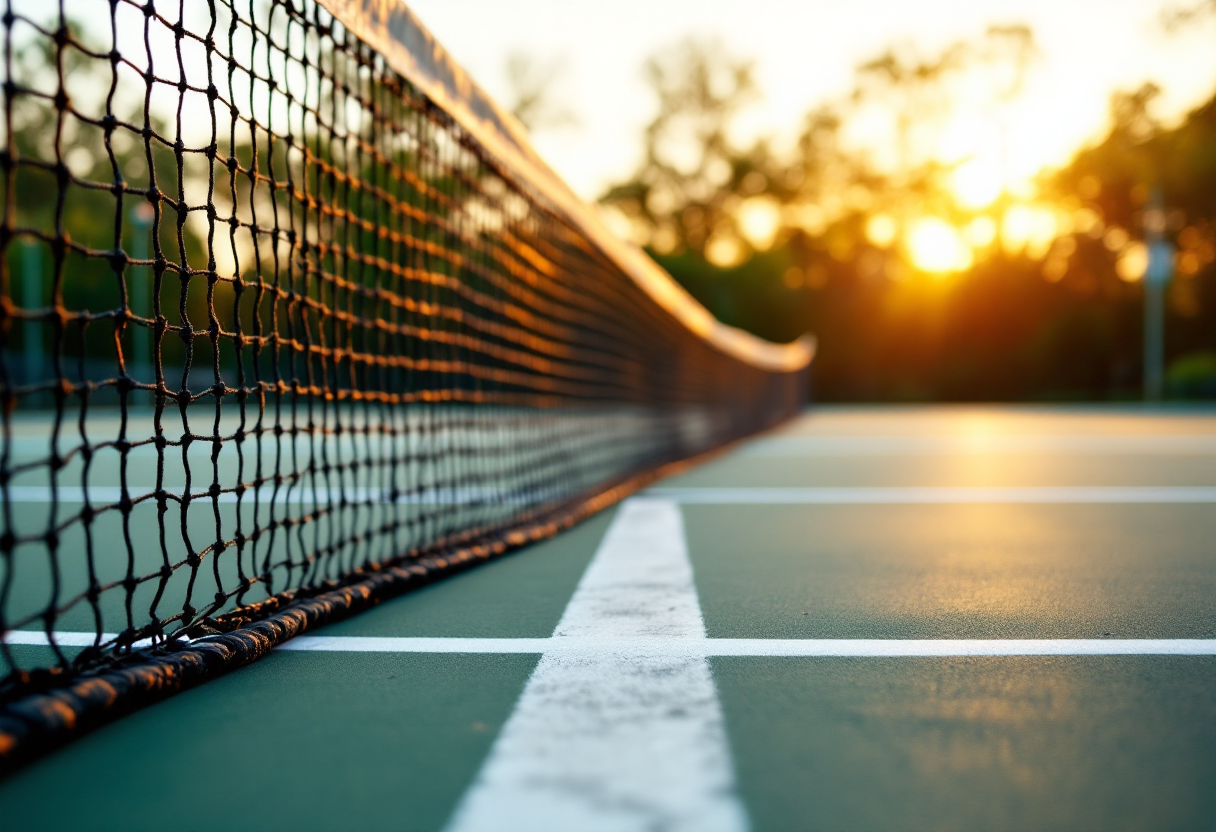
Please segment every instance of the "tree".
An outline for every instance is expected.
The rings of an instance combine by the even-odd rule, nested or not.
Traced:
[[[507,110],[532,133],[542,129],[552,129],[576,125],[578,121],[572,112],[554,101],[553,82],[563,70],[563,62],[559,60],[542,64],[526,53],[515,53],[508,56],[506,69],[510,93]]]
[[[741,198],[767,190],[772,159],[765,141],[741,148],[731,138],[731,127],[739,111],[758,96],[750,62],[733,58],[718,41],[687,40],[650,58],[645,67],[646,80],[658,99],[658,113],[645,129],[643,162],[628,181],[612,187],[601,199],[605,204],[616,207],[638,225],[652,246],[661,253],[689,251],[699,258],[725,263],[741,260],[749,253],[735,213]]]

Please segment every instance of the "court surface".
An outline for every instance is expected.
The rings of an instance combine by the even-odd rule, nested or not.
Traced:
[[[268,659],[100,730],[0,783],[0,817],[6,830],[420,830],[597,829],[782,830],[1213,829],[1216,817],[1216,410],[957,407],[818,409],[539,545],[297,640]]]

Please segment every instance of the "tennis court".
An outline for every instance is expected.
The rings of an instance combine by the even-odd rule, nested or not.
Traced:
[[[0,21],[5,53],[0,278],[0,824],[4,829],[501,830],[1200,829],[1216,814],[1216,412],[1209,407],[807,407],[814,335],[778,344],[723,323],[546,167],[520,124],[480,91],[402,3],[331,0],[43,5],[21,0]]]
[[[1032,408],[818,409],[543,543],[301,638],[254,665],[112,724],[12,776],[0,788],[4,816],[20,829],[564,829],[1196,829],[1211,820],[1216,769],[1216,567],[1210,542],[1216,531],[1216,417],[1210,413]],[[611,604],[575,610],[576,589],[598,551],[629,561],[632,545],[661,560],[673,529],[668,506],[681,522],[704,634],[670,596],[644,610],[655,584],[618,588],[615,603],[642,608],[650,629],[631,632]],[[657,666],[687,674],[689,658],[707,662],[712,674],[647,688],[646,673]],[[591,674],[601,695],[562,699],[561,687],[584,685],[597,664],[617,664],[617,676]],[[545,651],[560,660],[549,669],[547,692],[527,687]]]

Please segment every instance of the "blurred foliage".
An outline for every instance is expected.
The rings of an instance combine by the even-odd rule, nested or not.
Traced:
[[[124,99],[111,89],[113,74],[107,53],[86,37],[83,25],[67,18],[62,25],[72,44],[61,50],[53,38],[32,38],[19,44],[12,57],[10,102],[12,134],[6,152],[18,162],[4,174],[16,198],[9,209],[14,242],[5,247],[4,294],[29,311],[54,306],[82,314],[66,327],[63,340],[57,341],[46,319],[19,327],[21,343],[37,338],[50,360],[60,360],[71,377],[88,378],[87,359],[103,359],[112,372],[122,354],[128,362],[139,326],[150,339],[152,269],[111,257],[118,249],[145,261],[160,256],[171,264],[204,259],[201,242],[186,226],[187,215],[171,199],[183,188],[172,149],[162,142],[144,140],[139,131],[170,132],[153,114],[146,123],[137,100]],[[206,303],[201,290],[187,293],[186,284],[167,275],[160,281],[162,309],[178,311],[206,327]],[[157,242],[150,240],[151,206],[142,194],[155,184],[172,198],[161,203],[162,218]],[[168,359],[180,362],[185,348],[179,339],[167,339],[162,347]],[[119,117],[109,128],[94,110],[108,100]],[[111,312],[127,305],[144,321],[133,326]],[[142,282],[143,308],[134,308],[133,282]],[[123,200],[115,199],[112,183],[129,189]],[[52,106],[60,82],[65,107]]]
[[[994,27],[974,43],[958,43],[929,58],[895,47],[858,67],[852,96],[809,113],[792,152],[774,152],[772,141],[731,142],[733,118],[754,92],[749,63],[727,56],[717,44],[691,42],[665,52],[646,67],[661,110],[646,130],[644,159],[632,178],[608,190],[601,200],[664,267],[721,320],[775,341],[788,341],[810,330],[821,347],[812,369],[814,396],[827,401],[1094,400],[1137,398],[1140,384],[1145,226],[1155,224],[1176,249],[1175,276],[1167,292],[1166,356],[1172,363],[1170,393],[1179,396],[1211,395],[1204,386],[1175,380],[1192,377],[1216,344],[1216,97],[1167,130],[1152,115],[1158,89],[1150,84],[1112,97],[1109,133],[1060,169],[1041,174],[1031,193],[999,192],[968,206],[956,186],[960,164],[944,164],[927,149],[935,121],[949,106],[955,79],[983,77],[996,109],[1017,98],[1038,50],[1031,32],[1023,27]],[[851,120],[866,109],[884,113],[895,153],[885,160],[845,139]],[[937,266],[917,248],[921,241],[938,248]],[[1164,210],[1148,210],[1149,194],[1160,192]]]
[[[1166,373],[1166,383],[1169,393],[1178,398],[1201,398],[1216,399],[1216,352],[1198,352],[1181,357],[1172,363]]]
[[[1153,116],[1159,90],[1150,84],[1113,96],[1109,132],[1062,168],[1039,177],[1032,194],[1003,192],[967,205],[956,185],[969,160],[945,163],[931,149],[960,80],[982,78],[996,110],[1018,97],[1037,50],[1032,33],[1021,27],[994,27],[979,38],[927,56],[897,45],[858,67],[850,95],[809,112],[787,147],[766,136],[741,141],[734,130],[740,114],[759,97],[752,66],[713,42],[687,41],[654,57],[644,70],[660,106],[643,136],[643,156],[634,174],[605,193],[603,203],[673,276],[722,320],[780,342],[814,331],[821,345],[812,371],[815,394],[822,400],[1091,400],[1138,396],[1145,230],[1152,224],[1176,247],[1175,276],[1169,288],[1166,352],[1173,396],[1209,395],[1207,356],[1216,353],[1216,97],[1170,127]],[[151,300],[133,302],[131,288],[160,274],[160,309],[170,329],[207,330],[213,313],[224,330],[268,328],[286,309],[268,293],[238,292],[238,283],[273,285],[291,254],[270,241],[264,223],[291,199],[267,180],[285,181],[299,160],[265,134],[223,136],[215,167],[197,152],[188,153],[179,172],[171,142],[178,129],[152,113],[146,126],[160,139],[145,139],[142,94],[106,100],[114,74],[105,51],[89,44],[56,52],[54,39],[40,36],[15,51],[11,71],[12,153],[24,161],[10,173],[15,191],[4,293],[16,307],[44,310],[55,292],[66,309],[83,312],[62,344],[65,359],[81,359],[80,377],[113,374],[119,351],[130,352],[135,331],[150,334]],[[298,177],[319,199],[345,201],[350,221],[306,228],[390,260],[398,254],[373,230],[380,208],[364,189],[352,198],[317,164]],[[460,208],[458,171],[439,169],[406,141],[393,147],[395,165],[424,173],[419,186],[402,184],[393,196],[401,205]],[[518,58],[512,70],[517,116],[533,123],[562,121],[545,96],[556,71]],[[373,162],[340,140],[309,132],[310,156],[376,181]],[[878,117],[886,132],[878,146],[856,143],[849,130],[862,117]],[[218,217],[237,216],[241,229],[210,228],[202,210],[211,176]],[[50,317],[16,326],[14,344],[36,337],[51,348]],[[162,216],[156,241],[132,215],[149,208],[148,191],[156,192]],[[1211,0],[1179,8],[1168,24],[1177,27],[1216,10]],[[167,364],[181,364],[186,350],[181,338],[165,337],[160,348]],[[329,274],[349,267],[331,246],[313,264]],[[109,256],[117,250],[161,261],[156,269]],[[72,107],[60,113],[51,103],[61,76]],[[42,297],[26,296],[32,269],[41,270]],[[939,260],[918,256],[916,235],[922,231]],[[357,281],[389,279],[374,268],[354,268]],[[199,340],[195,366],[211,365],[210,345]],[[322,303],[325,281],[311,281],[303,291]],[[219,357],[225,371],[246,361],[229,352]],[[120,117],[107,131],[99,114],[106,106]],[[361,301],[348,311],[361,316],[375,311]],[[1161,193],[1162,211],[1148,208],[1153,191]],[[95,373],[82,365],[85,359],[102,359]],[[237,175],[223,166],[223,156],[236,160]],[[208,272],[220,277],[208,299]],[[134,303],[135,320],[118,313]],[[71,181],[60,185],[60,160]]]
[[[506,73],[510,96],[505,103],[507,110],[529,131],[578,126],[578,120],[572,111],[558,104],[553,93],[554,84],[565,70],[564,62],[560,60],[544,63],[527,53],[517,52],[507,56]]]

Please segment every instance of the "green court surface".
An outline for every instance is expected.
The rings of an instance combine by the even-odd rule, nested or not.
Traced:
[[[653,489],[653,501],[677,501],[706,639],[708,662],[724,728],[726,790],[743,812],[708,828],[772,830],[1216,829],[1216,651],[1135,650],[1136,640],[1180,640],[1203,645],[1216,638],[1216,410],[961,408],[820,409]],[[288,650],[95,732],[0,783],[0,826],[8,830],[486,830],[456,811],[475,789],[547,646],[517,640],[550,640],[610,528],[630,510],[626,503],[558,537],[309,636],[335,637],[327,649]],[[501,640],[456,652],[376,648],[350,639]],[[764,645],[835,644],[870,639],[854,653],[774,656]],[[645,761],[652,788],[661,790],[687,757],[658,750]],[[1006,656],[967,653],[987,640],[1063,645],[1054,656],[1012,646]],[[545,816],[518,821],[529,803],[507,804],[501,828],[562,828]],[[604,829],[702,829],[670,819],[651,825],[605,822]],[[884,655],[896,642],[927,644],[932,655]],[[620,645],[602,647],[620,667],[633,655]],[[943,639],[967,643],[956,656],[932,646]],[[1122,656],[1102,652],[1106,641],[1132,646]]]

